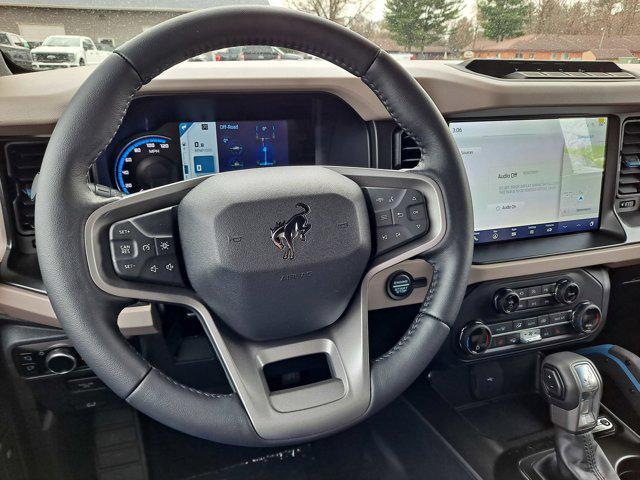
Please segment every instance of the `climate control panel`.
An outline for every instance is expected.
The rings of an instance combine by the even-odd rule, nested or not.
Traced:
[[[575,341],[592,339],[604,326],[609,290],[608,274],[602,269],[586,269],[566,272],[558,275],[521,278],[510,281],[490,282],[476,285],[468,292],[455,325],[454,348],[465,357],[471,358],[499,354]]]

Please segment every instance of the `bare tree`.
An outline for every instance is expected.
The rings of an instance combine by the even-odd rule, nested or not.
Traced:
[[[362,25],[366,24],[368,14],[376,0],[289,0],[288,5],[300,11],[314,14],[351,28],[357,25]]]
[[[640,29],[640,0],[538,0],[535,4],[532,18],[527,30],[530,33],[584,35],[602,35],[603,40],[611,36],[622,35],[632,35]]]
[[[458,55],[473,43],[475,33],[475,26],[468,18],[462,17],[452,25],[448,38],[448,45],[451,49],[453,53]]]

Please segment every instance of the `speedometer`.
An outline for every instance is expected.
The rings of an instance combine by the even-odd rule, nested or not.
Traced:
[[[129,194],[179,181],[180,163],[175,158],[177,149],[171,138],[157,135],[147,135],[136,138],[127,144],[120,152],[116,159],[114,170],[115,183],[118,189],[124,193]]]

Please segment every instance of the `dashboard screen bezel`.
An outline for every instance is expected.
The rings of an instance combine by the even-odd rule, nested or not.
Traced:
[[[474,242],[475,246],[521,241],[559,236],[570,235],[581,233],[598,231],[601,227],[602,214],[603,210],[603,199],[605,179],[607,171],[607,157],[609,149],[612,118],[610,115],[602,115],[568,114],[566,115],[548,115],[522,116],[491,118],[478,118],[452,119],[447,122],[450,129],[452,128],[452,124],[471,123],[496,123],[512,121],[575,119],[590,119],[605,118],[607,122],[605,134],[603,169],[600,181],[599,192],[598,221],[596,227],[586,230],[567,232],[554,232],[545,234],[543,233],[529,237],[523,236],[515,238],[500,239],[480,242],[475,239],[475,235],[477,231],[474,224]],[[514,226],[496,229],[495,230],[510,228],[523,227],[520,225],[514,225]],[[550,220],[549,223],[559,223]],[[484,228],[483,232],[488,230]]]
[[[479,244],[474,245],[473,263],[477,265],[486,265],[598,249],[623,244],[626,240],[626,233],[614,209],[616,194],[616,188],[621,121],[619,116],[609,112],[603,113],[588,107],[583,108],[577,107],[571,110],[552,107],[538,107],[534,108],[520,109],[517,115],[513,109],[505,109],[484,112],[480,115],[476,112],[471,112],[447,116],[447,123],[512,120],[572,118],[579,117],[606,117],[608,121],[605,148],[605,159],[600,201],[600,224],[597,230],[521,239]]]
[[[179,121],[254,121],[264,119],[288,121],[289,137],[296,137],[296,141],[290,141],[289,157],[292,165],[335,165],[367,168],[371,166],[370,135],[368,126],[348,104],[335,94],[322,92],[304,92],[272,91],[259,93],[253,92],[217,92],[199,91],[186,93],[182,92],[142,93],[133,100],[115,137],[96,161],[91,171],[92,181],[114,188],[114,161],[123,146],[134,137],[157,131],[164,124]]]

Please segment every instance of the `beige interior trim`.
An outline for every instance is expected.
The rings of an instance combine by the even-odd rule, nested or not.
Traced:
[[[47,326],[60,328],[59,320],[56,317],[47,295],[34,292],[26,289],[4,284],[0,284],[0,314],[10,318],[21,320]]]
[[[607,82],[605,96],[603,82],[577,81],[539,81],[523,82],[499,80],[463,71],[453,67],[458,62],[426,61],[410,61],[402,63],[430,95],[442,113],[446,115],[479,110],[516,107],[575,106],[585,105],[632,110],[640,105],[640,89],[637,81]],[[325,92],[335,94],[353,107],[364,120],[385,120],[391,117],[373,93],[360,80],[328,62],[318,61],[306,61],[250,62],[186,62],[168,70],[142,89],[142,94],[208,92],[242,93],[247,92]],[[95,67],[87,66],[0,77],[0,135],[34,135],[50,133],[71,98]],[[623,65],[628,70],[640,75],[640,65]]]
[[[62,328],[57,318],[47,295],[31,291],[26,289],[5,284],[0,284],[0,314],[10,318],[51,327]],[[123,335],[128,337],[138,335],[154,334],[159,332],[158,326],[159,324],[156,311],[150,304],[127,307],[118,315],[118,325]]]
[[[636,264],[640,263],[640,243],[603,249],[487,265],[473,265],[470,272],[469,285],[486,281],[601,265],[616,267]],[[60,328],[60,325],[46,295],[10,285],[0,284],[0,314],[10,318]],[[411,259],[380,272],[373,277],[370,284],[369,309],[374,310],[421,303],[425,298],[428,287],[415,289],[406,300],[393,300],[386,294],[386,281],[393,272],[403,269],[416,278],[426,277],[430,283],[432,276],[432,268],[426,261],[419,259]],[[157,311],[150,305],[146,304],[124,308],[118,319],[118,324],[122,333],[126,336],[153,334],[159,332]]]
[[[631,264],[640,263],[640,244],[630,244],[616,247],[578,252],[510,262],[485,265],[473,265],[470,273],[469,284],[477,283],[492,280],[545,273],[570,269],[601,265],[618,266],[618,264]]]
[[[381,271],[371,278],[369,285],[369,295],[368,300],[369,310],[374,310],[422,303],[426,297],[427,291],[433,275],[433,269],[431,265],[425,261],[420,259],[411,259],[403,262]],[[398,271],[405,271],[415,278],[426,278],[427,280],[425,287],[415,288],[407,298],[400,300],[392,299],[387,293],[386,287],[389,276]]]
[[[118,316],[118,326],[122,334],[126,337],[155,334],[160,332],[160,323],[158,313],[156,307],[151,304],[143,304],[125,308]]]
[[[3,209],[1,208],[0,209],[0,259],[3,259],[7,253],[8,245],[8,237],[6,229],[6,225],[4,220]],[[3,199],[0,199],[0,208],[3,202]]]

